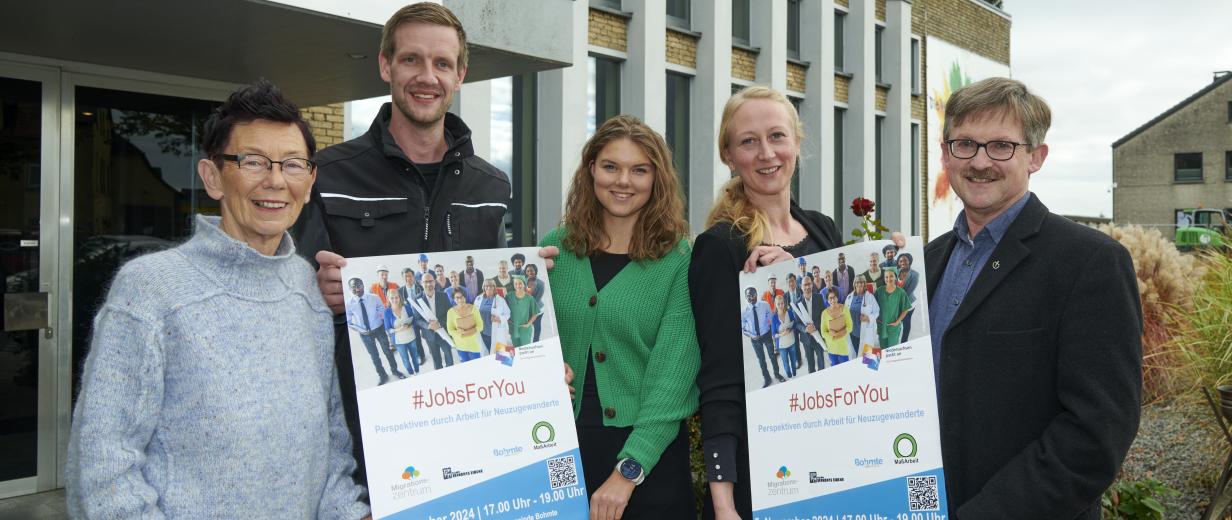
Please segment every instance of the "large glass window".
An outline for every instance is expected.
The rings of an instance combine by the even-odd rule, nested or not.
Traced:
[[[690,6],[691,0],[666,0],[666,5],[667,25],[673,27],[688,30],[691,28]]]
[[[33,81],[0,78],[0,283],[0,293],[40,293],[39,282],[41,200],[42,84]],[[35,476],[37,472],[38,424],[39,330],[21,330],[0,333],[0,435],[0,482]],[[0,326],[5,323],[4,313],[0,313]]]
[[[1225,154],[1225,180],[1232,181],[1232,151],[1227,151]]]
[[[73,353],[76,374],[88,350],[93,318],[118,267],[134,256],[170,247],[192,234],[193,213],[218,214],[219,204],[207,195],[196,172],[196,162],[202,155],[200,144],[203,123],[217,103],[198,100],[87,87],[76,88],[74,194]],[[74,380],[73,396],[77,394],[78,380]]]
[[[588,117],[587,128],[588,136],[593,134],[596,128],[604,121],[620,113],[620,62],[615,60],[603,57],[591,56],[588,60],[589,81],[588,86]]]
[[[1174,155],[1174,182],[1201,182],[1203,179],[1202,164],[1203,159],[1202,153],[1179,153]]]
[[[667,96],[666,101],[666,125],[665,140],[672,151],[673,159],[680,180],[685,207],[685,215],[688,216],[689,202],[689,172],[690,162],[689,149],[690,127],[689,123],[690,105],[690,87],[691,77],[669,72],[666,77]]]
[[[800,59],[800,30],[801,26],[800,17],[800,0],[788,0],[787,5],[787,46],[788,56],[793,59]]]
[[[845,71],[845,50],[844,39],[846,14],[841,11],[836,11],[834,23],[835,28],[834,35],[834,52],[835,70],[840,71]]]
[[[750,0],[732,0],[732,37],[734,43],[745,45],[749,45],[751,40]]]
[[[846,206],[843,190],[844,158],[844,152],[845,108],[835,107],[834,112],[834,166],[833,187],[835,210],[834,217],[841,229]]]
[[[509,176],[512,189],[512,199],[505,221],[506,240],[514,247],[531,246],[536,243],[535,215],[536,149],[536,75],[532,73],[522,75],[491,80],[492,87],[491,102],[491,142],[490,159],[493,165]]]
[[[877,26],[875,31],[874,40],[875,61],[874,65],[875,75],[875,81],[878,83],[884,83],[883,78],[883,39],[884,27]]]

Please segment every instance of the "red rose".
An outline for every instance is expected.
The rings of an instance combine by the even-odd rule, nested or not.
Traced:
[[[859,217],[863,217],[873,212],[875,208],[875,205],[873,201],[863,197],[856,197],[851,204],[851,209],[854,215]]]

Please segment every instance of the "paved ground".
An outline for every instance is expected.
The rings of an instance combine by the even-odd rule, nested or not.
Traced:
[[[68,519],[65,502],[64,489],[0,500],[0,520],[64,520]]]

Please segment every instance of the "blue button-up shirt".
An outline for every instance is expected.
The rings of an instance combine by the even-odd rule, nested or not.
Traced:
[[[988,223],[975,237],[971,239],[964,211],[960,212],[953,227],[956,243],[929,306],[929,312],[933,352],[934,374],[939,377],[939,363],[943,337],[976,277],[988,262],[994,250],[1009,228],[1025,206],[1031,196],[1029,191],[1001,214]]]
[[[384,326],[384,314],[385,308],[382,304],[379,298],[369,293],[366,293],[357,298],[353,297],[347,300],[346,307],[348,325],[357,330],[366,332],[372,330],[380,328]],[[368,327],[365,327],[365,320],[359,302],[362,297],[363,309],[366,313],[368,318]]]
[[[753,305],[749,305],[745,307],[742,313],[742,327],[744,334],[750,337],[756,338],[770,333],[771,321],[771,313],[769,305],[763,300],[758,299]]]

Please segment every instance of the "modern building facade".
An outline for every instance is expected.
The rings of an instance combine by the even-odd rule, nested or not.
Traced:
[[[1224,72],[1215,76],[1210,84],[1112,144],[1113,164],[1113,222],[1120,224],[1135,224],[1159,229],[1165,237],[1172,238],[1177,224],[1177,211],[1198,207],[1232,209],[1232,73]]]
[[[4,332],[0,332],[0,498],[61,487],[77,370],[87,351],[92,318],[117,267],[131,256],[168,247],[189,234],[192,213],[217,211],[195,176],[201,122],[227,93],[262,76],[274,81],[305,110],[323,147],[351,136],[352,101],[389,94],[377,73],[376,52],[382,23],[403,2],[368,0],[342,3],[325,0],[245,1],[138,0],[124,3],[48,0],[11,2],[0,21],[0,273],[4,279]],[[720,186],[731,176],[716,152],[715,139],[723,104],[734,90],[758,82],[786,92],[799,109],[807,132],[795,192],[800,205],[835,216],[844,230],[856,225],[846,206],[858,195],[876,199],[883,221],[892,228],[927,233],[924,165],[938,138],[929,134],[928,123],[936,117],[927,69],[930,41],[941,41],[1008,68],[1010,18],[997,2],[970,0],[444,0],[469,29],[472,65],[453,109],[471,125],[476,148],[509,152],[494,161],[510,172],[514,190],[508,229],[514,245],[531,244],[557,224],[582,145],[596,124],[619,112],[637,115],[667,136],[687,190],[689,219],[698,231]]]

